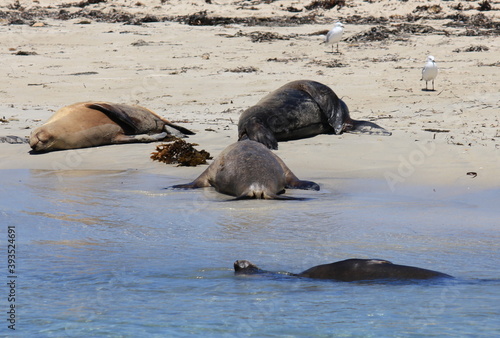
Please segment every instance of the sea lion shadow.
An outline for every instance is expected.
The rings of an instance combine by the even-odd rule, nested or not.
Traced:
[[[247,196],[243,196],[232,198],[227,199],[225,195],[221,194],[220,198],[213,199],[212,202],[221,202],[223,203],[239,201],[248,201],[252,200],[257,201],[267,201],[266,203],[269,203],[269,200]],[[284,201],[308,201],[315,200],[318,198],[308,197],[303,197],[287,196],[277,195],[271,200]],[[183,185],[173,185],[162,189],[164,190],[177,191],[175,190],[189,191],[193,189]],[[207,189],[207,192],[211,190],[215,192],[217,190],[213,187],[204,187],[203,190]],[[265,202],[257,202],[259,203],[263,203]]]
[[[317,198],[308,197],[304,197],[284,196],[276,196],[271,200],[284,201],[307,201],[314,200]],[[242,196],[231,199],[227,199],[219,202],[229,202],[251,200],[259,201],[263,201],[266,199],[261,199],[253,197],[245,196]],[[263,202],[259,202],[257,203],[261,203]]]
[[[63,152],[65,150],[69,150],[67,149],[58,149],[50,151],[44,151],[46,150],[37,151],[32,149],[28,151],[28,154],[33,155],[39,155],[46,154],[50,152]]]
[[[93,151],[101,147],[116,146],[124,145],[122,146],[128,145],[125,143],[121,143],[123,144],[101,144],[91,145],[86,147],[76,148],[61,149],[45,150],[36,150],[32,149],[27,152],[31,155],[40,155],[50,153],[56,153],[60,152],[62,153],[67,151],[80,152],[89,151]]]

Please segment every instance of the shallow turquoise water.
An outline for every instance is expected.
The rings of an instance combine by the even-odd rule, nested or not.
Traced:
[[[161,189],[180,182],[175,178],[132,171],[69,171],[1,170],[0,175],[2,254],[6,258],[7,225],[15,225],[17,246],[16,333],[25,336],[173,336],[274,336],[345,337],[500,336],[500,299],[499,190],[471,192],[429,187],[406,188],[391,194],[383,182],[355,180],[336,185],[325,179],[320,192],[286,191],[293,196],[310,197],[305,201],[249,201],[225,202],[228,198],[211,190],[178,191]],[[387,259],[396,263],[438,270],[456,276],[457,280],[419,283],[351,283],[257,276],[235,277],[231,265],[237,259],[248,259],[267,270],[299,272],[312,266],[354,257]],[[0,332],[12,335],[4,319]],[[6,290],[2,304],[7,309]]]

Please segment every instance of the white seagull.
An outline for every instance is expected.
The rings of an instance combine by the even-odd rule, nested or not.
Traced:
[[[426,91],[427,89],[428,91],[427,86],[428,81],[432,81],[432,89],[434,92],[434,80],[436,77],[438,73],[438,68],[434,58],[431,54],[427,58],[427,62],[422,70],[422,76],[421,80],[427,81],[426,82]]]
[[[338,46],[338,42],[341,40],[343,32],[343,24],[339,22],[337,22],[334,26],[327,34],[324,40],[325,44],[331,44],[332,46],[332,54],[333,52],[333,46],[336,42],[337,46],[337,53],[339,53]]]

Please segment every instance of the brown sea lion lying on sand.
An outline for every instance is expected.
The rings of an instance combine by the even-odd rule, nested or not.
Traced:
[[[145,108],[139,106],[102,102],[83,102],[73,104],[60,109],[44,124],[32,132],[30,138],[30,145],[34,152],[46,152],[56,150],[81,148],[112,144],[139,142],[151,142],[160,140],[170,134],[177,136],[190,135],[194,133],[185,128],[176,125]]]

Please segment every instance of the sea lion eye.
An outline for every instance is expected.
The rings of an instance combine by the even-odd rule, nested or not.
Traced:
[[[36,136],[38,138],[39,142],[46,143],[52,139],[52,136],[48,133],[45,131],[41,131],[37,133]]]

